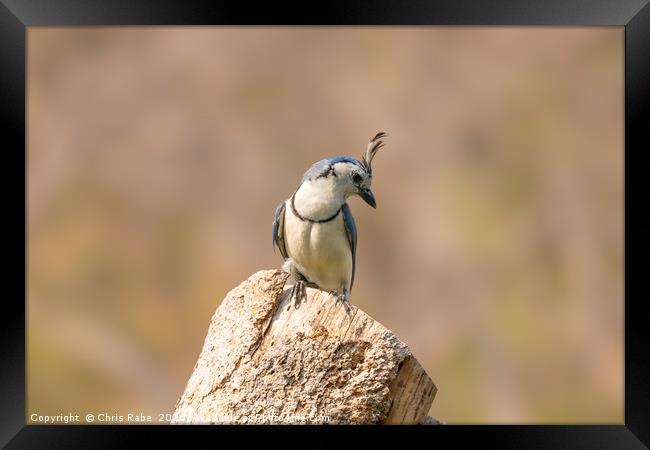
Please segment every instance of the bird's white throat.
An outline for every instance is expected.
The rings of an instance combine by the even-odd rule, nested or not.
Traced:
[[[303,182],[295,194],[294,201],[295,208],[301,216],[313,220],[323,220],[330,217],[338,211],[346,200],[345,190],[337,183],[335,177],[327,177],[313,180],[307,180]]]

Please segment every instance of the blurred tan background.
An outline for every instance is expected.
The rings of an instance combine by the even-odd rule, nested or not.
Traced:
[[[281,256],[270,245],[274,208],[295,189],[304,171],[315,161],[333,155],[359,156],[371,135],[384,130],[391,136],[373,164],[377,211],[355,198],[349,201],[359,229],[357,273],[351,301],[398,334],[411,348],[439,388],[430,415],[449,423],[623,423],[623,28],[424,28],[45,28],[28,29],[28,414],[143,413],[171,413],[199,354],[212,313],[226,293],[257,270],[281,267]]]

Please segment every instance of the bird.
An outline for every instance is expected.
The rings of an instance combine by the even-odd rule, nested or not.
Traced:
[[[339,156],[323,159],[313,164],[304,174],[297,189],[276,208],[273,223],[273,248],[278,248],[284,260],[282,270],[289,273],[294,282],[290,296],[295,299],[293,307],[298,308],[306,295],[306,286],[327,291],[343,304],[347,312],[351,310],[350,293],[354,283],[356,264],[357,230],[347,199],[352,196],[357,195],[373,208],[377,206],[375,197],[371,189],[372,175],[372,162],[379,149],[383,147],[386,133],[378,132],[369,142],[360,160],[347,156]]]

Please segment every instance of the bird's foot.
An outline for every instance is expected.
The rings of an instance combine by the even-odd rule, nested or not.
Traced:
[[[349,317],[352,309],[349,299],[349,295],[344,289],[343,293],[340,293],[334,290],[333,289],[330,293],[330,294],[336,297],[337,301],[342,303]]]
[[[306,297],[306,290],[307,282],[303,280],[299,280],[294,283],[291,292],[290,299],[294,299],[294,308],[299,309],[301,303]],[[287,308],[288,311],[291,306],[291,302]]]

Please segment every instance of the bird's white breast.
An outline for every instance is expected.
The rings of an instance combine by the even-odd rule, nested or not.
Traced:
[[[290,200],[287,200],[285,211],[285,235],[287,252],[300,272],[322,289],[327,290],[339,290],[344,286],[349,292],[352,273],[352,255],[341,211],[331,222],[317,223],[301,220],[293,213]]]

